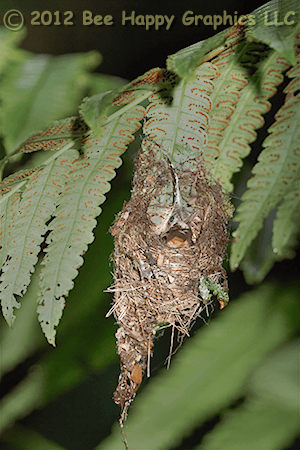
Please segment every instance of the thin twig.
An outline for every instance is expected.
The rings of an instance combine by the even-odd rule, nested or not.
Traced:
[[[148,340],[148,353],[147,368],[147,377],[150,378],[150,363],[151,353],[150,338]]]
[[[126,436],[124,430],[124,421],[126,417],[128,405],[125,405],[122,412],[121,416],[119,420],[120,427],[124,442],[126,449],[127,450],[129,450],[129,448]]]
[[[168,361],[167,365],[167,369],[169,369],[171,360],[173,347],[174,339],[174,331],[175,327],[173,324],[172,329],[171,337],[170,348],[169,355],[167,359]]]

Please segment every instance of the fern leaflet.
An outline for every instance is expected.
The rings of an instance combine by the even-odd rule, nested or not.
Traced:
[[[92,231],[96,224],[95,218],[100,214],[101,210],[98,206],[106,200],[104,195],[110,188],[109,182],[115,175],[115,169],[121,165],[120,156],[133,139],[133,135],[140,126],[140,121],[144,116],[144,109],[140,106],[133,108],[125,114],[106,125],[102,138],[97,138],[92,133],[83,142],[83,148],[84,156],[70,162],[70,172],[65,184],[65,188],[60,196],[59,205],[54,213],[54,218],[49,225],[50,233],[46,241],[48,245],[45,250],[46,255],[42,263],[43,267],[40,276],[40,287],[38,313],[42,328],[49,342],[54,345],[56,332],[55,328],[60,320],[65,303],[65,297],[72,288],[79,268],[83,263],[82,255],[86,252],[88,245],[94,240]]]
[[[297,238],[299,234],[299,229],[300,217],[299,213],[300,209],[300,184],[299,180],[294,186],[292,190],[287,194],[278,208],[277,215],[273,227],[273,235],[272,246],[274,251],[279,258],[290,258],[294,256],[294,252],[291,250],[297,245]]]
[[[75,116],[53,122],[51,126],[46,128],[38,134],[35,134],[24,142],[18,150],[18,153],[29,153],[42,150],[47,151],[57,151],[73,141],[77,139],[83,139],[88,130],[87,126],[78,116]]]
[[[56,57],[52,57],[48,55],[32,55],[24,52],[26,57],[14,64],[8,77],[3,78],[1,92],[3,115],[2,133],[5,139],[5,145],[7,153],[11,153],[25,138],[36,130],[40,130],[56,119],[72,114],[82,97],[88,83],[87,70],[97,65],[99,61],[99,56],[95,51],[87,54],[67,55]]]
[[[53,160],[52,163],[36,171],[29,177],[19,203],[16,217],[11,221],[9,235],[9,246],[6,261],[2,268],[2,274],[0,278],[0,298],[2,302],[3,312],[6,319],[10,326],[13,324],[15,317],[13,313],[13,307],[20,307],[14,296],[23,296],[30,282],[30,277],[34,270],[43,237],[47,230],[46,222],[50,219],[64,184],[64,177],[62,161],[65,158],[61,156],[58,160]],[[74,158],[77,152],[72,152]]]
[[[183,78],[193,73],[201,61],[205,60],[205,54],[211,51],[215,52],[216,47],[225,48],[221,45],[225,43],[228,32],[228,30],[226,29],[203,41],[198,42],[188,47],[183,49],[168,57],[167,62],[167,68]]]
[[[13,221],[17,218],[18,213],[18,209],[21,195],[20,190],[12,193],[10,196],[6,196],[4,200],[0,206],[0,258],[1,269],[7,258],[10,241],[10,230],[12,226]]]
[[[256,20],[249,22],[247,33],[253,38],[266,44],[282,55],[290,64],[294,65],[296,61],[294,50],[295,36],[298,29],[299,31],[299,20],[292,20],[290,23],[286,18],[293,16],[298,18],[300,13],[299,2],[296,0],[272,0],[259,7],[259,8],[253,11],[252,15]],[[271,17],[283,17],[286,19],[279,24],[276,20],[267,20]]]
[[[216,88],[213,97],[215,105],[211,113],[211,124],[208,130],[208,147],[213,151],[210,157],[211,172],[227,190],[231,191],[234,187],[230,182],[232,175],[240,170],[243,160],[251,151],[250,145],[256,138],[256,129],[262,127],[264,122],[263,115],[270,110],[271,106],[268,99],[276,93],[276,88],[283,80],[282,72],[288,68],[286,61],[273,52],[259,64],[258,75],[255,81],[248,74],[248,64],[255,69],[255,60],[259,57],[266,56],[261,45],[245,43],[238,58],[230,53],[235,51],[234,46],[220,55],[214,62],[219,70],[219,76],[215,81]]]
[[[238,229],[234,234],[235,239],[232,246],[231,265],[232,268],[236,267],[243,257],[247,248],[255,237],[262,226],[263,220],[276,205],[290,192],[299,176],[300,170],[299,135],[299,114],[300,98],[299,93],[296,97],[289,92],[287,96],[284,104],[275,115],[276,122],[269,128],[270,135],[265,140],[263,144],[265,148],[258,157],[258,162],[253,169],[253,178],[249,180],[248,185],[249,189],[245,193],[242,198],[243,202],[238,208],[235,220],[240,222]],[[293,79],[294,86],[297,85]]]
[[[0,184],[0,192],[1,196],[0,200],[0,204],[7,200],[5,199],[10,196],[13,190],[14,191],[19,190],[23,184],[26,184],[28,177],[29,177],[38,169],[36,168],[28,170],[22,170],[15,173],[11,175],[6,177]]]
[[[216,74],[216,69],[211,63],[205,63],[197,69],[192,80],[183,79],[174,87],[171,98],[168,94],[165,97],[162,92],[154,94],[150,97],[150,105],[148,106],[146,115],[149,119],[144,126],[144,133],[161,144],[170,155],[172,157],[175,148],[180,145],[182,149],[187,146],[187,157],[193,152],[200,156],[206,143],[206,134],[205,130],[208,126],[209,120],[208,112],[211,110],[212,104],[210,96],[214,88],[213,80]]]
[[[147,72],[130,83],[117,89],[98,94],[89,98],[85,98],[81,104],[79,110],[82,117],[97,137],[101,137],[103,133],[103,125],[120,116],[136,105],[140,104],[150,96],[152,92],[157,92],[164,89],[170,89],[174,81],[174,75],[163,69],[156,68]]]

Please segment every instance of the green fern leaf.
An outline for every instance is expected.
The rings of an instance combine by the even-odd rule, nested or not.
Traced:
[[[0,184],[0,193],[1,195],[0,200],[0,204],[4,201],[5,201],[6,194],[7,194],[13,190],[14,188],[19,186],[23,181],[27,182],[27,178],[31,176],[37,169],[38,168],[34,168],[34,169],[25,170],[21,170],[13,174],[6,177]]]
[[[79,110],[81,115],[90,128],[100,137],[103,133],[103,124],[105,123],[110,105],[116,95],[116,91],[111,90],[106,92],[94,95],[95,96],[85,98],[81,104]]]
[[[293,50],[295,39],[295,35],[298,28],[299,31],[299,19],[300,11],[299,2],[296,0],[273,0],[266,3],[254,11],[253,10],[252,16],[254,20],[249,22],[247,33],[253,38],[265,43],[282,55],[289,63],[294,65],[296,62],[295,54]]]
[[[293,188],[284,198],[277,211],[277,215],[273,227],[273,237],[272,244],[273,250],[279,258],[290,258],[294,257],[294,253],[292,250],[297,244],[297,239],[299,234],[300,214],[300,185],[299,181],[293,186]]]
[[[270,230],[272,230],[275,216],[275,210],[273,210],[263,222],[263,226],[258,233],[256,237],[246,251],[243,259],[240,264],[240,271],[242,269],[245,280],[249,284],[256,284],[261,283],[272,268],[276,261],[280,260],[273,250],[271,243],[272,238]]]
[[[102,93],[89,98],[84,99],[79,109],[81,115],[85,121],[93,131],[97,137],[101,137],[103,133],[103,124],[120,116],[134,106],[139,104],[149,97],[152,92],[157,92],[163,89],[171,89],[175,81],[175,76],[163,69],[156,68],[147,72],[143,75],[134,80],[128,84],[118,89]]]
[[[247,388],[248,394],[243,404],[233,410],[225,412],[223,418],[204,439],[200,446],[194,450],[249,450],[258,449],[269,450],[286,449],[289,445],[299,434],[299,379],[298,375],[299,347],[299,342],[295,341],[276,352],[266,359],[251,376]]]
[[[284,198],[278,209],[276,218],[274,222],[272,246],[274,251],[278,256],[278,258],[290,258],[294,256],[293,248],[296,246],[299,232],[299,221],[300,199],[299,195],[300,189],[299,180],[292,187],[289,193]],[[292,79],[283,91],[287,94],[286,106],[291,102],[295,102],[294,94],[300,90],[300,50],[297,55],[298,63],[286,73]],[[297,36],[297,43],[299,48],[300,42],[300,33]],[[298,109],[298,121],[299,119],[299,111]]]
[[[4,196],[1,198],[2,202],[0,206],[0,265],[1,269],[7,258],[10,241],[10,231],[11,225],[17,216],[18,214],[19,204],[21,195],[21,191],[17,191],[3,199]]]
[[[168,70],[172,71],[181,77],[184,78],[192,74],[205,56],[209,52],[214,53],[217,47],[220,49],[224,49],[223,45],[225,44],[226,38],[228,34],[228,30],[224,30],[205,40],[196,43],[175,53],[167,58],[167,66]]]
[[[255,237],[262,226],[263,220],[269,213],[283,198],[291,189],[296,180],[299,178],[300,156],[298,147],[299,137],[299,130],[298,115],[300,103],[300,96],[289,98],[275,115],[276,121],[269,129],[270,134],[265,140],[263,144],[265,148],[258,157],[258,162],[253,169],[254,177],[247,182],[249,188],[242,197],[243,203],[237,208],[237,214],[234,220],[241,222],[238,228],[234,235],[235,238],[232,246],[231,263],[232,268],[236,267],[243,257],[247,248]]]
[[[288,311],[297,305],[298,290],[289,288],[282,290],[281,286],[264,285],[242,296],[226,310],[192,338],[186,341],[172,362],[170,371],[163,370],[145,386],[144,390],[137,396],[124,427],[130,449],[144,448],[156,450],[175,448],[180,444],[181,439],[191,433],[194,428],[198,427],[210,418],[222,411],[244,394],[246,381],[257,365],[268,353],[286,341],[292,333],[297,331],[298,323],[287,322]],[[121,448],[121,434],[117,422],[110,436],[98,446],[96,450],[113,450]],[[162,416],[169,419],[162,421]]]
[[[30,134],[43,128],[55,120],[73,114],[87,87],[89,79],[86,73],[90,68],[94,68],[99,62],[99,55],[95,51],[85,54],[69,55],[54,57],[47,55],[31,55],[26,52],[26,60],[16,62],[11,69],[9,75],[3,79],[1,84],[2,114],[2,132],[6,149],[9,154],[23,142]]]
[[[42,328],[49,342],[55,346],[55,328],[59,323],[65,303],[65,297],[73,287],[73,280],[77,276],[79,267],[83,264],[83,256],[93,239],[92,231],[96,224],[95,218],[100,214],[101,210],[99,206],[105,199],[104,195],[110,188],[109,182],[115,175],[115,169],[121,165],[120,155],[125,151],[128,145],[133,139],[133,135],[140,126],[140,121],[144,116],[144,109],[140,106],[133,108],[129,111],[105,126],[105,132],[101,138],[95,137],[93,133],[83,141],[83,148],[84,156],[70,163],[70,173],[65,185],[65,191],[60,195],[59,204],[54,214],[54,220],[48,225],[51,232],[46,241],[48,245],[45,251],[46,255],[42,263],[44,267],[41,272],[38,313]]]
[[[29,153],[42,150],[47,151],[57,151],[73,141],[79,139],[83,139],[88,131],[87,125],[78,117],[74,116],[54,122],[49,128],[49,126],[39,133],[32,136],[23,143],[18,150],[19,153]]]
[[[10,235],[10,229],[11,225],[17,216],[18,214],[18,207],[20,200],[20,192],[15,192],[8,200],[1,205],[1,250],[0,255],[1,263],[4,264],[8,257],[11,242]],[[15,317],[13,313],[14,308],[19,308],[21,304],[16,301],[15,297],[8,292],[8,295],[3,295],[1,289],[3,289],[7,286],[2,283],[0,285],[0,294],[3,315],[9,325],[12,326],[14,321]],[[6,273],[2,273],[1,278],[2,280]]]
[[[285,89],[287,96],[284,104],[275,115],[276,122],[269,128],[270,135],[265,140],[263,144],[265,148],[261,153],[258,159],[259,161],[253,169],[254,177],[248,181],[249,188],[242,198],[243,202],[238,209],[235,220],[241,222],[235,234],[235,239],[232,246],[231,268],[236,267],[243,257],[247,248],[255,237],[262,226],[263,220],[280,201],[294,189],[296,181],[299,179],[300,157],[298,146],[299,134],[299,113],[300,95],[293,95],[298,91],[300,79],[299,75],[300,61],[300,53],[297,49],[297,65],[288,71],[287,75],[293,79]],[[282,259],[283,255],[291,257],[290,249],[295,243],[295,234],[294,227],[287,229],[285,233],[286,238],[284,242],[278,235],[277,229],[281,227],[280,211],[279,219],[275,221],[276,245],[273,240],[273,249],[277,249],[278,254],[274,255],[274,260]],[[297,36],[297,43],[299,48],[299,36]]]
[[[92,73],[89,77],[89,95],[91,96],[111,90],[119,89],[127,83],[128,81],[122,78],[110,75],[101,74],[97,73]]]
[[[1,54],[0,62],[0,73],[2,77],[8,67],[8,63],[22,59],[23,59],[23,51],[17,49],[16,47],[20,41],[24,38],[25,34],[25,29],[21,30],[16,33],[12,33],[11,31],[4,27],[0,27],[0,56]]]
[[[37,262],[37,256],[40,250],[40,245],[47,230],[46,222],[50,219],[55,209],[56,203],[63,188],[65,173],[63,173],[64,166],[62,164],[66,156],[61,157],[37,171],[28,179],[25,189],[22,193],[21,199],[18,205],[17,213],[14,218],[10,223],[6,223],[4,230],[9,226],[9,247],[7,251],[7,257],[2,269],[2,274],[0,278],[0,298],[2,303],[3,313],[9,325],[12,326],[15,319],[13,312],[13,307],[19,307],[20,305],[16,300],[15,296],[23,296],[26,291],[29,284],[31,275]],[[77,156],[77,152],[72,151],[73,159]]]
[[[287,72],[287,76],[292,79],[286,87],[285,86],[284,92],[288,94],[293,94],[300,90],[300,59],[298,54],[298,64],[293,67]],[[297,41],[298,47],[298,52],[300,55],[300,33],[296,36],[298,37]]]
[[[212,104],[210,97],[214,87],[213,80],[217,71],[215,67],[209,63],[205,63],[198,68],[194,75],[192,81],[182,79],[174,88],[170,98],[168,91],[164,97],[163,92],[153,94],[150,98],[150,102],[146,114],[149,119],[144,126],[144,133],[157,142],[162,145],[171,158],[175,150],[179,145],[182,149],[182,153],[187,157],[191,156],[191,152],[198,156],[202,155],[202,150],[206,143],[206,134],[205,130],[208,126],[209,120],[208,112],[211,110]]]
[[[210,151],[205,158],[210,165],[213,176],[230,192],[234,187],[230,181],[233,174],[239,171],[243,163],[242,161],[251,151],[250,145],[257,137],[255,130],[263,126],[264,122],[263,115],[270,110],[271,106],[268,99],[276,93],[276,88],[283,80],[283,73],[288,67],[287,62],[272,51],[266,59],[266,54],[260,44],[245,43],[239,55],[233,54],[235,47],[230,48],[213,61],[218,68],[219,75],[215,82],[215,89],[212,97],[214,106],[211,112],[211,123],[208,129],[208,141],[207,146]],[[255,61],[258,57],[263,59],[257,66],[259,75],[254,79],[248,75],[246,64],[255,69]]]

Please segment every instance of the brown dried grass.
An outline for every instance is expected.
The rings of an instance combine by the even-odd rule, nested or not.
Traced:
[[[190,328],[203,309],[207,307],[207,301],[201,297],[199,290],[200,277],[205,277],[218,283],[227,290],[226,273],[222,265],[228,242],[228,221],[230,214],[228,198],[223,192],[219,183],[212,179],[200,160],[192,159],[175,169],[160,147],[147,139],[138,154],[131,198],[123,207],[110,231],[114,238],[114,251],[112,258],[114,265],[114,283],[108,290],[114,293],[114,303],[107,315],[113,313],[119,327],[116,333],[117,349],[121,362],[121,371],[118,385],[114,394],[114,400],[122,408],[121,427],[128,406],[134,397],[145,372],[150,376],[150,360],[152,353],[153,341],[158,330],[167,326],[173,327],[181,338],[189,334]]]

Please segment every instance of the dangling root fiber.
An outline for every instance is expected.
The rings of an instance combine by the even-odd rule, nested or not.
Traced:
[[[121,362],[121,371],[118,385],[114,394],[114,401],[121,406],[121,416],[120,423],[122,430],[126,412],[140,385],[145,371],[150,375],[150,358],[152,354],[153,342],[158,330],[170,325],[182,338],[189,333],[190,328],[203,309],[210,303],[213,295],[217,296],[222,309],[228,301],[226,273],[222,265],[228,242],[228,220],[232,214],[230,202],[218,182],[212,179],[200,160],[195,158],[180,164],[176,170],[160,146],[149,140],[145,140],[137,158],[131,199],[123,207],[110,230],[114,238],[114,251],[112,258],[114,265],[114,283],[108,290],[114,293],[114,304],[107,315],[113,313],[119,327],[116,333],[117,349]],[[170,362],[172,348],[169,357]]]

